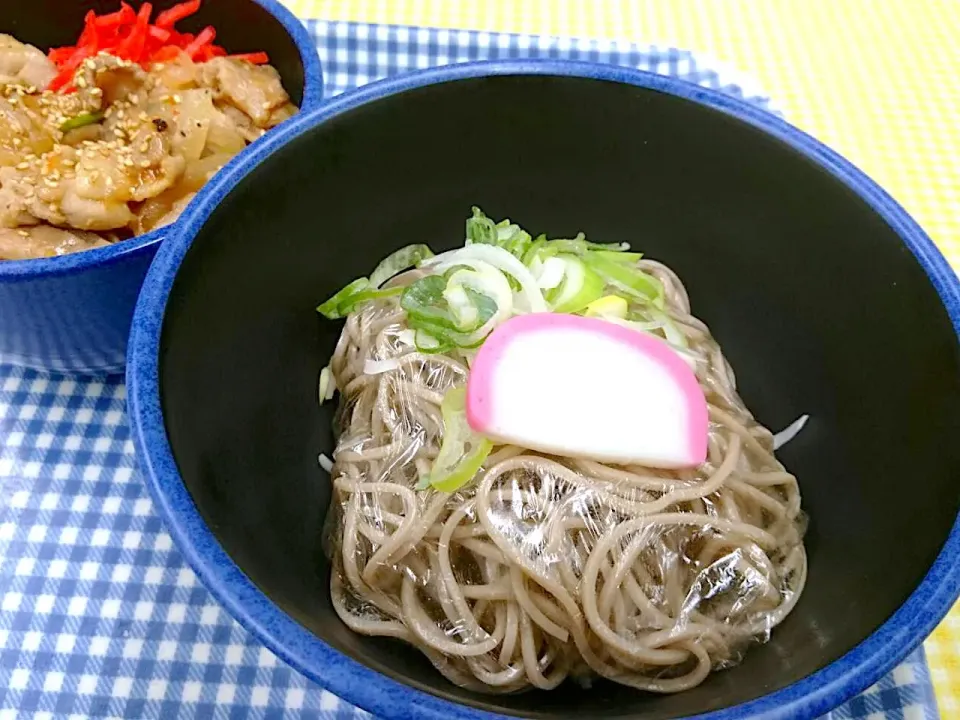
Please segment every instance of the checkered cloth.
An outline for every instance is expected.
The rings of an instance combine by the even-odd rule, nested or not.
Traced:
[[[124,411],[125,391],[122,380],[78,380],[0,366],[0,718],[316,718],[344,720],[367,716],[291,670],[230,618],[202,586],[174,547],[139,477]],[[674,75],[768,104],[741,79],[708,67],[688,52],[621,44],[310,21],[324,63],[330,95],[405,69],[486,57],[548,56],[614,62]],[[934,720],[938,717],[923,652],[919,651],[877,685],[829,716],[834,720]]]
[[[733,95],[769,109],[770,101],[748,76],[744,76],[713,61],[706,64],[688,51],[630,43],[563,37],[541,37],[530,35],[494,33],[340,22],[334,23],[318,20],[305,20],[308,29],[317,39],[328,95],[335,95],[360,85],[407,71],[453,63],[483,60],[522,58],[548,58],[599,62],[632,67],[679,78]]]

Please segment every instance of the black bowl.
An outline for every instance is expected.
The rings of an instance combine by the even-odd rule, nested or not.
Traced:
[[[138,446],[155,497],[186,557],[228,609],[288,662],[348,700],[388,717],[487,717],[482,711],[527,717],[666,718],[710,712],[710,718],[815,718],[872,683],[919,644],[960,593],[958,507],[960,503],[960,285],[932,244],[892,200],[847,162],[785,123],[741,102],[667,78],[595,65],[529,62],[469,65],[432,71],[372,85],[303,116],[223,172],[184,219],[182,235],[163,247],[140,297],[128,361],[128,381]],[[808,412],[810,424],[780,455],[799,478],[809,523],[809,581],[800,603],[765,646],[754,648],[740,667],[711,676],[702,686],[679,695],[655,696],[608,684],[487,698],[449,685],[415,650],[350,633],[331,610],[321,532],[329,495],[329,477],[317,466],[317,453],[331,451],[331,409],[316,406],[317,373],[329,358],[339,327],[318,317],[313,306],[399,245],[427,241],[438,251],[456,244],[471,204],[537,232],[569,236],[583,228],[597,242],[625,241],[676,268],[691,293],[694,310],[712,327],[737,372],[743,396],[762,423],[777,428]]]

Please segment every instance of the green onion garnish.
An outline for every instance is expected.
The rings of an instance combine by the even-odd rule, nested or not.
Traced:
[[[356,279],[317,309],[329,319],[342,318],[368,301],[398,296],[419,352],[438,353],[478,347],[497,325],[515,315],[532,312],[589,313],[646,332],[655,332],[674,345],[683,337],[664,312],[664,290],[660,281],[637,265],[642,254],[630,251],[626,243],[592,243],[581,233],[572,238],[549,239],[546,235],[532,236],[508,218],[496,223],[475,206],[465,226],[465,245],[459,249],[435,256],[426,244],[408,245],[385,258],[368,278]],[[412,268],[419,269],[415,279],[401,287],[382,288],[388,280]],[[597,312],[595,303],[602,298],[616,301],[617,313]]]
[[[59,127],[62,132],[66,132],[101,122],[104,118],[104,114],[101,110],[94,112],[85,112],[67,120]]]

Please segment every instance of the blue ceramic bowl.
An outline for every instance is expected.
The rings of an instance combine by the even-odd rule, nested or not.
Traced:
[[[886,193],[844,159],[783,121],[736,99],[657,75],[592,64],[518,61],[451,66],[368,85],[292,120],[228,166],[203,190],[150,268],[135,312],[127,372],[130,411],[141,465],[160,512],[185,558],[230,613],[288,663],[339,696],[384,718],[608,718],[815,719],[880,679],[922,641],[960,595],[960,343],[960,283],[926,235]],[[653,696],[605,683],[499,697],[472,693],[450,685],[414,650],[347,632],[329,603],[329,565],[320,542],[330,483],[315,459],[332,448],[330,403],[317,408],[317,374],[331,354],[340,327],[317,317],[314,306],[348,281],[365,273],[389,251],[413,241],[449,248],[471,203],[536,231],[568,237],[582,228],[598,243],[625,240],[676,269],[737,372],[744,401],[767,427],[782,427],[804,412],[813,419],[780,454],[798,478],[810,524],[807,540],[810,571],[803,598],[766,644],[752,648],[742,663],[679,695]]]
[[[0,262],[0,362],[51,371],[88,374],[114,373],[123,370],[127,339],[137,293],[158,246],[175,229],[171,226],[104,248],[48,259]],[[210,24],[217,28],[219,44],[239,52],[250,49],[267,50],[293,100],[305,111],[319,104],[323,94],[323,76],[315,45],[303,25],[278,0],[207,0],[197,15],[181,23],[185,32]],[[106,12],[116,9],[116,0],[78,3],[59,0],[5,0],[0,18],[0,30],[43,49],[71,44],[79,35],[87,9]],[[153,2],[157,11],[174,4],[176,0]]]

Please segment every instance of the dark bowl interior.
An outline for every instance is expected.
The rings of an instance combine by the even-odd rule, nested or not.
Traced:
[[[166,311],[161,341],[160,384],[167,431],[179,470],[201,514],[233,560],[272,601],[330,645],[368,666],[415,687],[464,704],[527,717],[674,717],[726,707],[770,693],[827,666],[871,634],[915,590],[948,536],[960,502],[960,353],[948,315],[916,258],[891,228],[854,192],[804,155],[752,126],[688,100],[638,87],[585,79],[529,76],[481,78],[419,88],[370,102],[311,129],[256,167],[211,214],[182,263]],[[754,648],[743,664],[684,694],[659,697],[600,682],[589,692],[574,686],[504,697],[477,696],[446,683],[419,654],[396,643],[353,635],[336,617],[328,599],[328,564],[320,545],[330,479],[317,465],[317,454],[332,450],[330,405],[317,410],[317,372],[327,362],[341,326],[318,318],[314,306],[398,246],[423,241],[440,250],[457,245],[471,204],[540,232],[569,236],[582,229],[596,242],[626,241],[677,270],[689,289],[695,311],[714,329],[738,375],[743,396],[761,421],[776,430],[806,412],[812,419],[780,456],[799,477],[809,521],[809,581],[803,599],[766,646]]]
[[[284,86],[294,103],[301,106],[304,87],[304,68],[298,49],[286,29],[269,11],[252,0],[206,0],[196,14],[176,25],[179,31],[195,33],[207,25],[213,25],[217,31],[216,43],[234,53],[265,50],[269,55],[272,64],[280,73]],[[116,11],[119,7],[119,0],[4,0],[0,17],[0,33],[10,34],[22,42],[30,43],[45,51],[51,48],[75,44],[83,27],[84,15],[91,9],[99,14]],[[153,0],[154,14],[178,3],[182,0]],[[143,3],[138,0],[127,0],[136,10]]]

